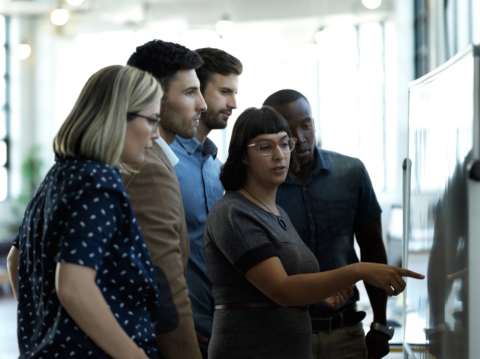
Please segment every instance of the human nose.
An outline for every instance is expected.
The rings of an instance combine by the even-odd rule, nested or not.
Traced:
[[[297,144],[299,145],[305,142],[306,142],[306,138],[304,134],[301,131],[297,133],[295,137],[297,138]]]
[[[227,102],[227,107],[232,109],[236,109],[237,107],[236,98],[234,94],[229,100],[228,104]]]
[[[205,101],[201,93],[200,92],[198,98],[197,102],[197,106],[196,110],[199,112],[203,112],[207,110],[207,106]]]
[[[273,149],[274,160],[280,160],[284,158],[284,154],[282,150],[281,149],[279,144],[275,144],[274,151]]]

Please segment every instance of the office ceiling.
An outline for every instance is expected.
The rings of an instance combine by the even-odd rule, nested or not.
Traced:
[[[128,23],[135,23],[141,25],[166,21],[177,20],[186,22],[189,27],[209,27],[225,16],[236,22],[252,22],[270,20],[286,20],[291,19],[314,18],[321,20],[327,24],[330,18],[341,17],[350,17],[351,21],[369,19],[376,20],[389,15],[393,12],[394,0],[384,0],[381,6],[375,10],[368,10],[362,5],[361,0],[85,0],[80,6],[72,7],[63,0],[0,0],[0,13],[15,16],[43,16],[47,15],[60,4],[78,18],[94,17],[117,24]]]

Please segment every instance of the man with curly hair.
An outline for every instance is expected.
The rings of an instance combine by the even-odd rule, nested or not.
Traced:
[[[151,73],[161,84],[164,91],[160,112],[161,120],[159,124],[161,137],[153,145],[143,165],[132,175],[123,174],[122,178],[124,182],[135,214],[151,256],[161,296],[161,303],[151,315],[159,345],[160,358],[169,359],[189,358],[200,359],[201,355],[198,344],[194,324],[190,299],[185,276],[189,255],[190,245],[179,183],[173,167],[177,164],[178,159],[169,146],[174,140],[176,135],[186,138],[195,137],[201,113],[207,109],[195,70],[203,64],[198,54],[178,44],[157,40],[153,40],[137,48],[126,64]]]

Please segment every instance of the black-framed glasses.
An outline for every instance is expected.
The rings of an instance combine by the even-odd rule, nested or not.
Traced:
[[[277,142],[269,140],[261,140],[255,143],[249,145],[246,147],[251,147],[255,146],[262,155],[266,156],[272,154],[276,146],[280,148],[283,153],[289,153],[294,149],[297,138],[285,138]]]
[[[127,113],[128,116],[135,117],[141,117],[145,119],[147,119],[149,124],[152,129],[152,134],[155,132],[161,120],[161,117],[155,118],[148,117],[137,113]]]

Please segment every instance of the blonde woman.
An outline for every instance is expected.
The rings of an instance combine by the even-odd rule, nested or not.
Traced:
[[[155,276],[149,255],[132,210],[117,166],[142,163],[154,140],[159,137],[158,124],[162,91],[158,82],[150,74],[128,66],[109,66],[95,73],[85,85],[72,111],[56,135],[53,146],[57,161],[50,170],[26,209],[22,225],[8,257],[8,268],[13,289],[18,302],[18,341],[21,358],[154,358],[158,346],[148,311],[154,308],[159,299]]]

